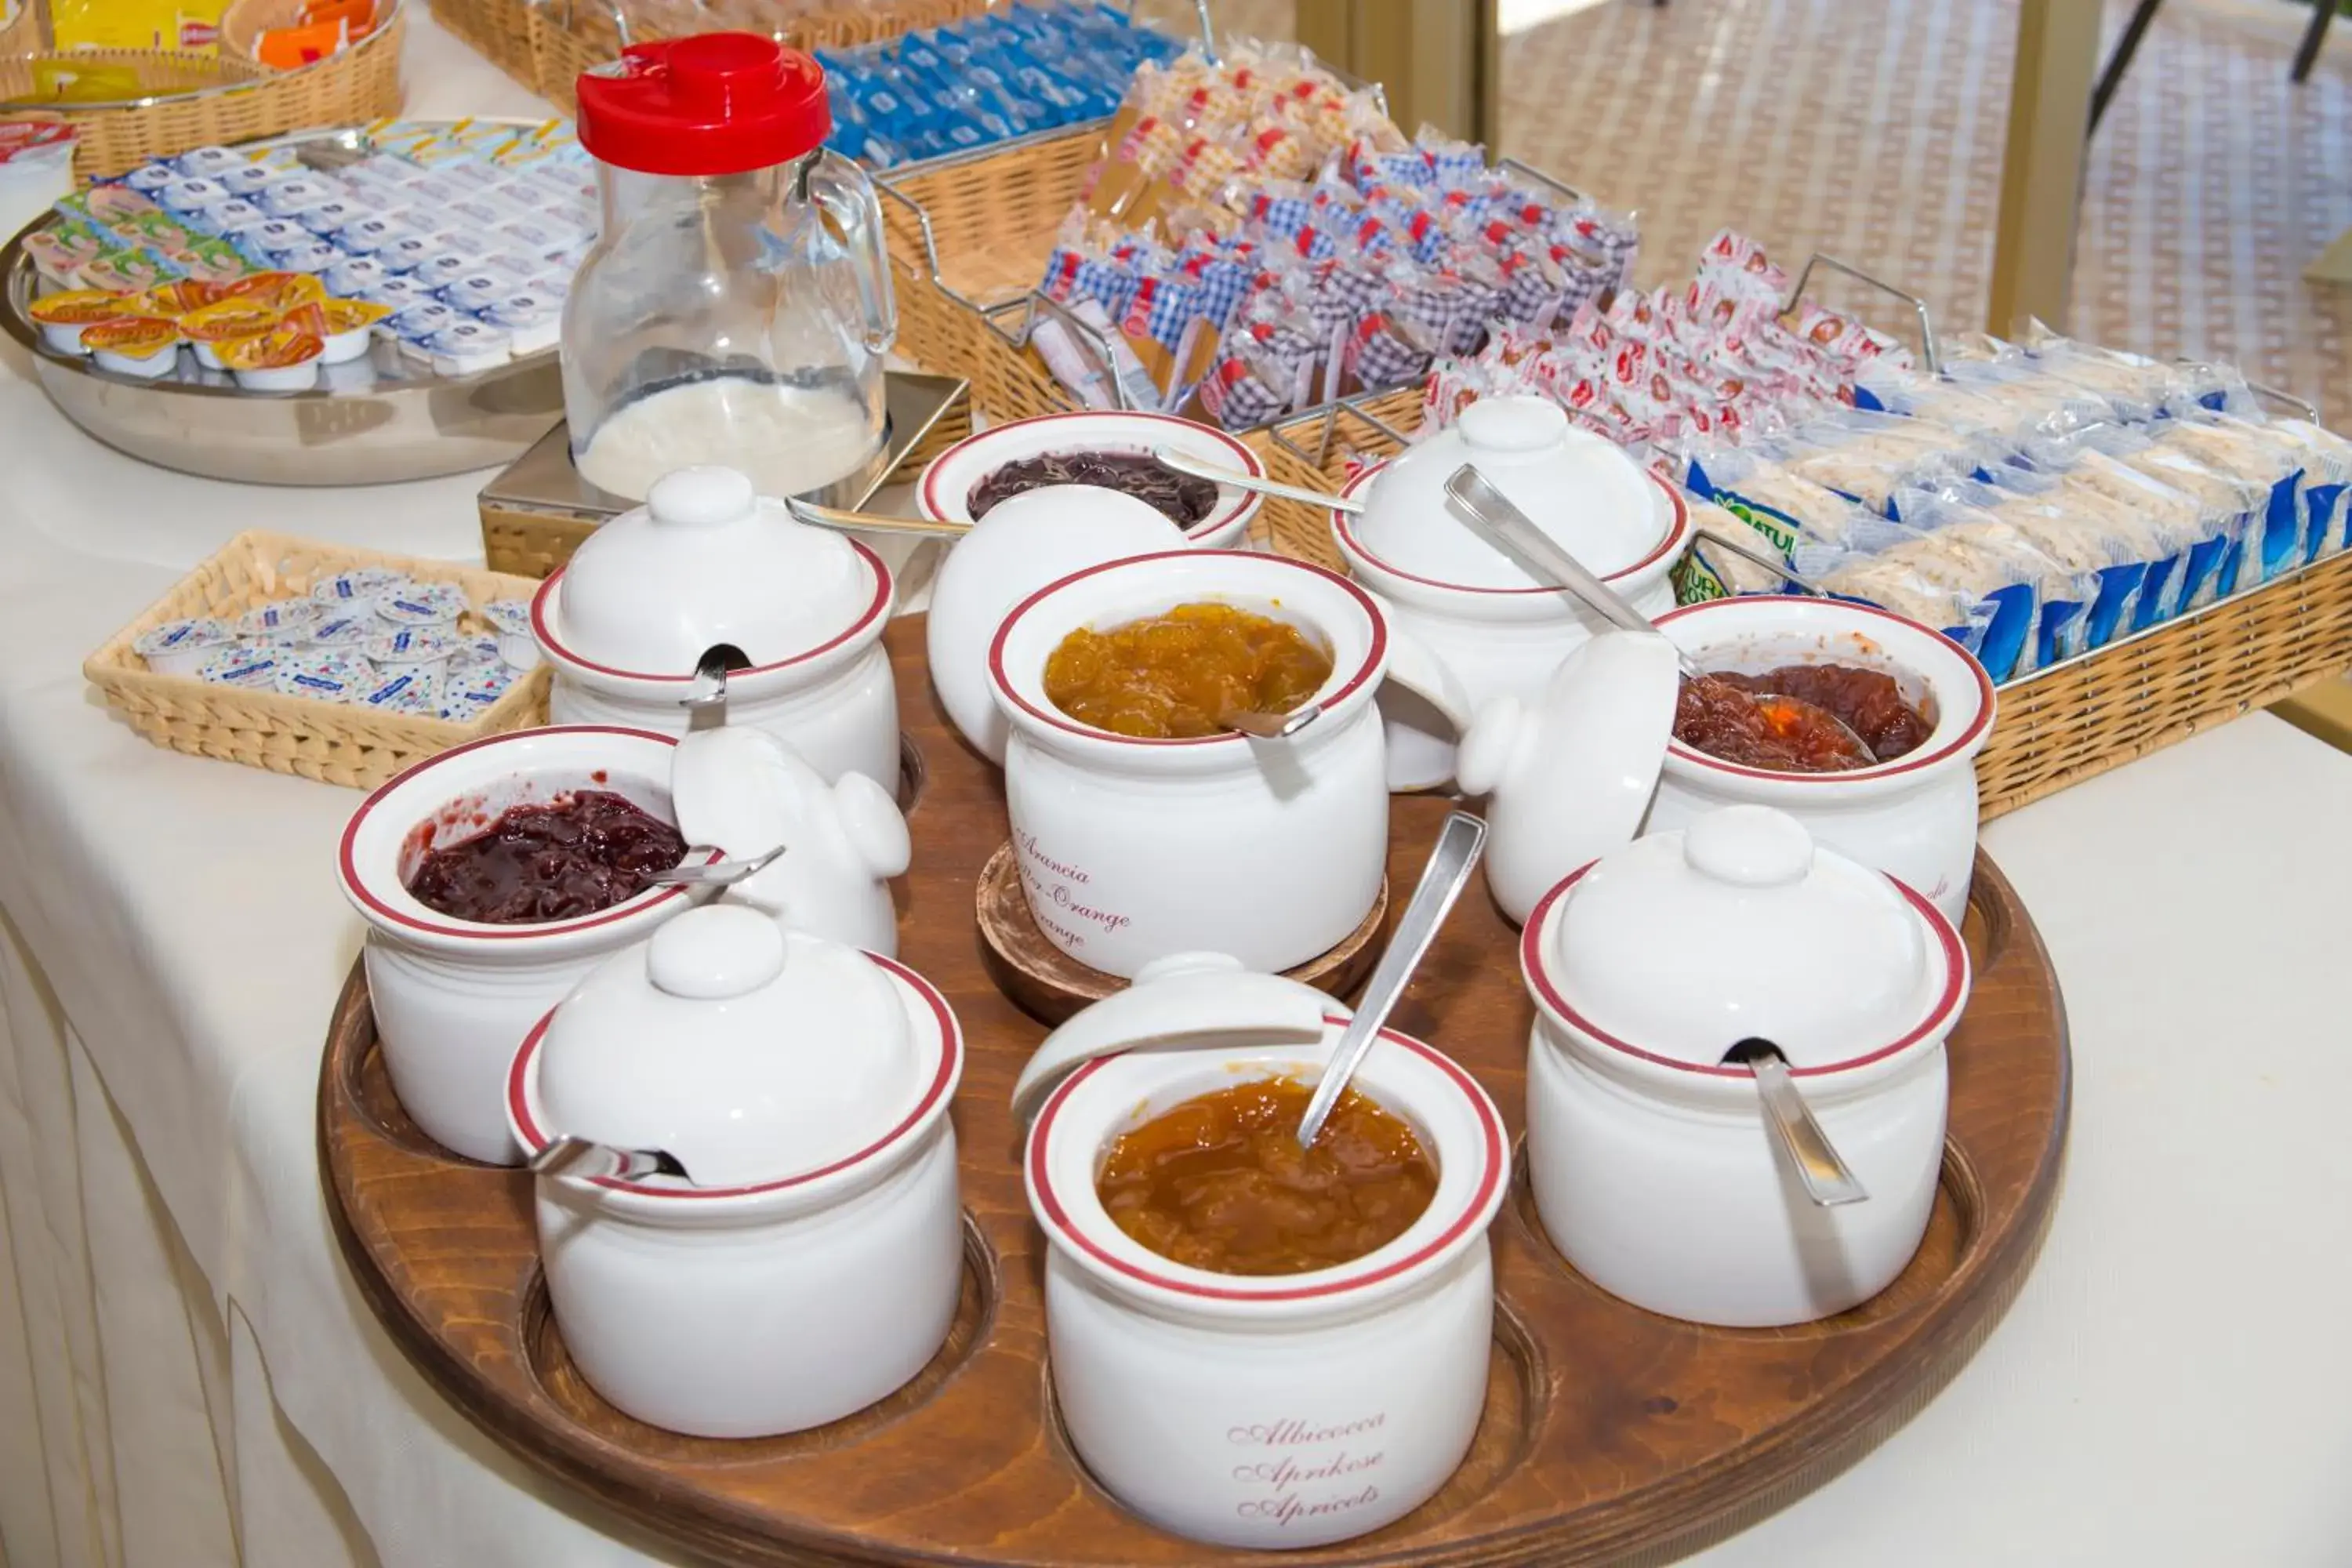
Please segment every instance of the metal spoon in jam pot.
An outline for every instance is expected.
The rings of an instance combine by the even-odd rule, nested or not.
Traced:
[[[1478,862],[1486,834],[1486,823],[1467,812],[1450,813],[1413,894],[1399,918],[1393,934],[1363,992],[1359,1005],[1337,1044],[1301,1121],[1297,1138],[1302,1147],[1312,1147],[1335,1106],[1399,1000]]]
[[[1868,1194],[1843,1160],[1812,1113],[1780,1049],[1769,1040],[1752,1037],[1736,1043],[1724,1056],[1725,1065],[1747,1065],[1754,1075],[1767,1123],[1812,1202],[1823,1207],[1835,1206],[1867,1200]]]
[[[1660,635],[1647,617],[1542,530],[1473,466],[1464,465],[1448,479],[1444,490],[1458,513],[1499,548],[1575,595],[1612,624],[1627,630]],[[1701,669],[1678,647],[1675,654],[1685,679],[1726,691],[1738,691],[1780,736],[1810,730],[1827,742],[1825,759],[1841,764],[1836,772],[1876,765],[1877,755],[1843,720],[1821,706],[1785,693],[1752,692],[1727,684]]]
[[[625,1150],[579,1137],[557,1137],[530,1157],[527,1167],[535,1174],[557,1178],[635,1180],[653,1174],[675,1175],[695,1184],[676,1157],[661,1150]]]
[[[1289,485],[1199,458],[1163,445],[1153,449],[1152,456],[1160,464],[1181,474],[1272,498],[1303,502],[1352,515],[1360,514],[1366,509],[1362,499]]]

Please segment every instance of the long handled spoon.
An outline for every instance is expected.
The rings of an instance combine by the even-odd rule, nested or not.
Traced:
[[[1218,715],[1218,721],[1225,727],[1255,739],[1274,741],[1290,738],[1320,717],[1324,710],[1320,703],[1311,702],[1285,713],[1279,714],[1245,710],[1231,710]]]
[[[754,858],[710,862],[682,863],[675,868],[656,873],[646,879],[649,886],[730,886],[753,876],[773,862],[785,852],[785,846],[779,845],[768,852]]]
[[[1169,447],[1156,447],[1151,456],[1163,466],[1188,476],[1278,499],[1300,501],[1353,515],[1361,513],[1366,508],[1362,500],[1278,482],[1192,457]]]
[[[1812,1202],[1821,1206],[1835,1206],[1866,1200],[1869,1195],[1843,1160],[1812,1113],[1780,1048],[1769,1040],[1752,1037],[1736,1043],[1722,1058],[1726,1064],[1748,1066],[1755,1077],[1768,1127],[1791,1163]]]
[[[1310,1147],[1399,1000],[1478,862],[1487,828],[1479,817],[1458,810],[1448,816],[1433,851],[1350,1020],[1335,1048],[1298,1128],[1301,1147]]]
[[[829,507],[794,498],[787,498],[784,503],[794,518],[804,523],[841,532],[913,536],[924,538],[959,538],[971,531],[971,523],[903,518]]]
[[[631,1182],[652,1174],[669,1174],[693,1181],[677,1159],[663,1151],[622,1149],[584,1139],[566,1136],[557,1138],[530,1156],[527,1167],[536,1174],[556,1178],[593,1179],[602,1177]]]
[[[1622,629],[1658,635],[1646,616],[1528,519],[1523,511],[1472,466],[1464,465],[1448,479],[1444,491],[1457,511],[1494,542],[1575,595],[1603,617]],[[1784,693],[1746,692],[1770,724],[1782,731],[1801,722],[1817,725],[1841,740],[1841,749],[1849,768],[1874,766],[1877,755],[1847,724],[1821,706]],[[1684,676],[1695,683],[1721,684],[1677,647],[1675,655]]]

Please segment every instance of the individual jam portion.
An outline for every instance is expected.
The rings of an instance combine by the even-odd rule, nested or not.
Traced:
[[[1218,488],[1213,482],[1178,472],[1146,453],[1083,451],[1045,454],[1014,460],[988,474],[971,490],[966,506],[975,522],[1003,500],[1029,490],[1053,485],[1085,484],[1118,490],[1145,502],[1186,529],[1205,520],[1217,506]]]
[[[1097,1179],[1097,1194],[1115,1224],[1142,1246],[1180,1264],[1219,1273],[1258,1276],[1295,1274],[1347,1264],[1394,1240],[1424,1214],[1435,1192],[1439,1173],[1410,1126],[1351,1088],[1343,1092],[1312,1148],[1301,1148],[1296,1133],[1312,1095],[1308,1086],[1279,1078],[1241,1084],[1182,1102],[1118,1138]]]
[[[1723,671],[1680,684],[1674,736],[1685,744],[1727,762],[1770,771],[1796,773],[1841,772],[1895,760],[1917,749],[1932,732],[1933,723],[1904,700],[1894,678],[1879,670],[1833,664],[1784,666],[1759,675]],[[1857,761],[1845,739],[1804,709],[1757,700],[1759,694],[1778,694],[1820,709],[1846,725],[1872,752],[1873,763]]]
[[[653,875],[674,868],[684,858],[687,847],[679,832],[614,792],[582,790],[546,803],[519,805],[506,810],[481,834],[429,850],[407,885],[410,894],[442,914],[465,921],[496,924],[535,923],[572,919],[602,911],[643,891]]]
[[[1285,714],[1309,700],[1331,675],[1334,661],[1294,626],[1221,603],[1195,603],[1103,632],[1083,627],[1067,635],[1046,660],[1044,687],[1048,699],[1071,719],[1117,734],[1145,739],[1186,739],[1231,732],[1220,716],[1235,711]]]

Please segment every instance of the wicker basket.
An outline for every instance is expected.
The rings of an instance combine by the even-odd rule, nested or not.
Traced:
[[[232,143],[314,127],[359,123],[398,113],[402,101],[400,58],[406,19],[396,8],[383,25],[353,47],[300,69],[274,73],[248,61],[154,51],[80,51],[47,58],[130,68],[138,73],[145,95],[137,102],[82,106],[30,100],[34,57],[20,54],[0,58],[0,113],[31,111],[73,122],[81,133],[75,157],[76,174],[84,179],[115,174],[200,146]]]
[[[534,52],[539,14],[544,7],[524,0],[430,0],[431,14],[446,29],[520,84],[535,91],[539,87]]]
[[[676,33],[741,26],[770,33],[787,46],[803,50],[846,47],[948,24],[986,11],[990,0],[868,0],[866,4],[837,3],[771,20],[759,0],[712,5],[671,5],[648,12],[629,5],[630,38],[642,42]],[[524,78],[541,95],[571,113],[576,110],[576,80],[581,72],[617,58],[623,46],[614,0],[544,0],[529,7],[530,75]],[[518,0],[434,0],[437,16],[444,5],[461,11],[524,9]],[[512,75],[514,68],[491,54]]]
[[[486,563],[492,572],[541,580],[562,566],[599,524],[582,516],[529,510],[492,500],[487,490],[478,506]],[[885,486],[912,483],[931,459],[972,432],[971,407],[969,397],[958,397],[881,482]]]
[[[434,562],[322,545],[261,531],[237,535],[86,660],[83,674],[138,731],[155,743],[182,752],[359,788],[373,787],[423,759],[474,739],[541,721],[548,680],[544,668],[522,679],[473,724],[369,713],[321,702],[152,673],[131,647],[141,633],[167,621],[205,616],[232,616],[301,590],[340,571],[374,565],[461,586],[477,607],[497,599],[529,598],[535,583]]]
[[[1976,765],[1981,815],[1992,818],[2352,669],[2352,552],[2347,552],[1999,689],[1996,726]],[[1399,449],[1398,433],[1419,421],[1416,394],[1399,394],[1303,417],[1277,427],[1269,473],[1284,482],[1329,489],[1345,481],[1350,460],[1381,458]],[[1286,509],[1274,532],[1278,551],[1340,570],[1326,512],[1300,503],[1278,503]]]

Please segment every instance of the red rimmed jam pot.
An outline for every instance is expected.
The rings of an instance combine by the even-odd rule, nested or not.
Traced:
[[[1508,1140],[1496,1110],[1467,1073],[1428,1044],[1384,1031],[1351,1086],[1406,1126],[1436,1169],[1436,1188],[1418,1217],[1391,1240],[1349,1261],[1296,1274],[1223,1274],[1174,1262],[1127,1234],[1104,1205],[1097,1180],[1119,1137],[1188,1100],[1263,1079],[1318,1079],[1346,1024],[1343,1012],[1303,985],[1242,971],[1228,958],[1192,954],[1162,961],[1126,992],[1074,1017],[1044,1045],[1016,1091],[1016,1110],[1034,1111],[1024,1155],[1029,1203],[1046,1240],[1045,1290],[1051,1375],[1063,1426],[1089,1472],[1137,1515],[1202,1542],[1253,1550],[1309,1547],[1359,1536],[1402,1518],[1437,1491],[1466,1455],[1484,1408],[1493,1331],[1493,1277],[1487,1232],[1509,1182]]]
[[[1641,837],[1569,875],[1538,903],[1521,935],[1521,971],[1538,1009],[1528,1052],[1527,1155],[1531,1186],[1545,1229],[1570,1263],[1598,1286],[1654,1312],[1727,1327],[1763,1327],[1813,1320],[1855,1306],[1892,1284],[1920,1245],[1938,1186],[1948,1097],[1946,1038],[1965,1008],[1971,972],[1958,931],[1919,891],[1822,847],[1790,815],[1761,805],[1732,805],[1698,817],[1689,827]],[[1833,1208],[1811,1203],[1765,1125],[1752,1070],[1724,1057],[1749,1038],[1773,1045],[1867,1196]]]
[[[440,753],[398,775],[371,795],[350,818],[339,847],[338,873],[344,894],[369,924],[362,953],[385,1067],[403,1106],[425,1134],[459,1155],[491,1163],[518,1163],[503,1109],[503,1081],[517,1041],[603,957],[643,938],[688,904],[683,889],[650,888],[609,907],[555,921],[497,923],[457,918],[430,907],[408,887],[427,853],[481,834],[515,805],[556,804],[583,791],[616,795],[658,820],[675,823],[669,785],[676,743],[668,737],[638,730],[593,726],[541,729],[495,736]]]

